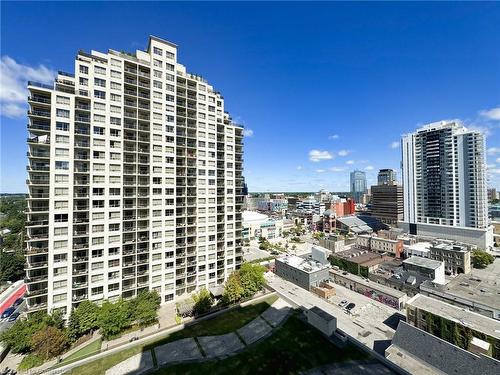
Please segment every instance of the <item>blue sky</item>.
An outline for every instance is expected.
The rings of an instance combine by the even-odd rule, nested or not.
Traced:
[[[398,142],[402,133],[413,131],[422,123],[457,118],[488,133],[487,139],[490,185],[500,187],[500,4],[493,3],[141,3],[51,3],[1,2],[1,187],[0,192],[25,192],[26,148],[25,83],[26,79],[49,80],[56,70],[73,71],[75,53],[80,49],[105,51],[109,48],[128,51],[145,48],[150,34],[174,41],[179,47],[179,62],[187,66],[189,71],[202,75],[224,94],[227,110],[246,127],[245,150],[245,175],[250,191],[312,191],[324,188],[334,191],[347,191],[349,171],[357,168],[367,171],[369,183],[374,183],[377,169],[389,167],[399,169],[400,153]]]

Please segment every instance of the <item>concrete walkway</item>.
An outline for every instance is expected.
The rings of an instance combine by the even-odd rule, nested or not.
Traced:
[[[291,306],[283,300],[279,299],[258,317],[235,332],[222,335],[187,338],[168,343],[154,348],[157,363],[156,368],[186,362],[201,362],[213,359],[222,359],[235,355],[245,349],[245,347],[258,341],[271,334],[272,330],[284,322],[291,310]],[[151,352],[147,351],[136,355],[114,366],[106,371],[106,375],[140,374],[155,369],[151,356]]]

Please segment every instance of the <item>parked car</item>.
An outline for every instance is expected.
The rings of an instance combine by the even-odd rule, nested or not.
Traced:
[[[354,303],[350,303],[346,306],[346,310],[351,311],[355,306],[355,304]]]
[[[13,308],[12,306],[8,308],[2,313],[1,318],[3,320],[11,316],[15,311],[16,310],[14,306]]]
[[[24,300],[24,299],[25,298],[21,297],[17,299],[16,300],[13,304],[12,306],[15,307],[19,306]]]
[[[348,305],[348,301],[347,300],[343,300],[337,305],[340,306],[342,308],[343,308]]]
[[[11,322],[15,321],[20,315],[20,313],[19,312],[15,312],[8,317],[8,321]]]

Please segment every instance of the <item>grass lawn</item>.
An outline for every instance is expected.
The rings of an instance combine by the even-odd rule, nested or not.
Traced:
[[[92,354],[94,354],[100,351],[102,342],[102,339],[99,339],[85,346],[79,350],[75,352],[63,360],[59,365],[59,366],[67,364],[76,360],[81,359]]]
[[[341,349],[332,344],[316,330],[296,317],[292,315],[279,330],[270,337],[254,346],[250,346],[243,352],[235,356],[219,361],[213,361],[202,363],[185,364],[168,367],[157,371],[155,375],[186,374],[195,375],[218,374],[294,374],[326,364],[351,360],[368,359],[368,355],[352,346],[347,346]]]
[[[107,356],[76,368],[71,371],[71,374],[78,375],[91,375],[104,374],[106,370],[133,355],[145,351],[150,350],[154,347],[169,342],[189,337],[212,335],[219,335],[235,331],[255,318],[267,309],[278,297],[273,295],[257,303],[246,306],[242,308],[237,308],[212,318],[201,321],[197,323],[186,326],[183,330],[173,333],[163,338],[137,345],[132,348]]]

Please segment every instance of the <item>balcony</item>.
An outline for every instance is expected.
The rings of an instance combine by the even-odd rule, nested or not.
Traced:
[[[49,120],[51,116],[50,112],[41,110],[33,109],[29,110],[28,111],[28,116],[38,117],[49,118]]]

